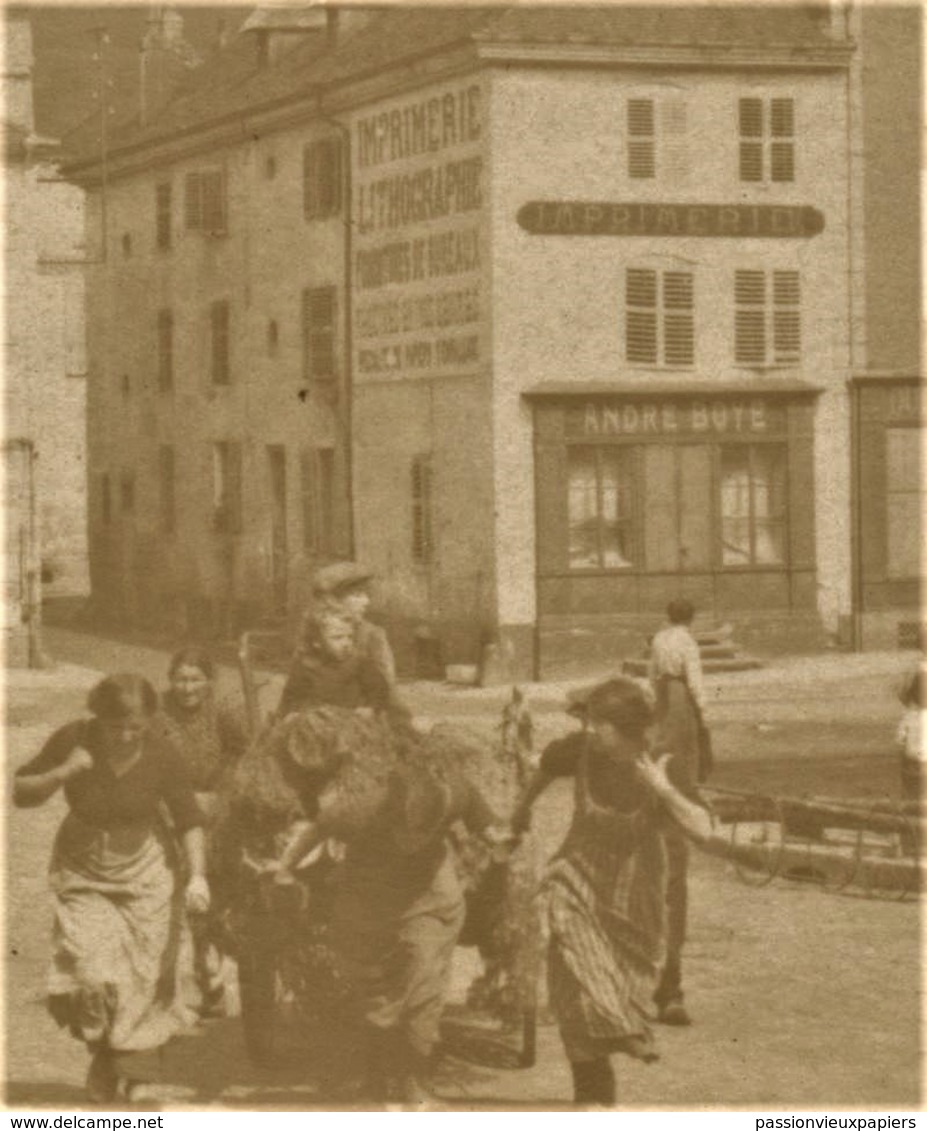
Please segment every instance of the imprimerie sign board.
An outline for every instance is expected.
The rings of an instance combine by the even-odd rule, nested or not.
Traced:
[[[354,375],[358,382],[478,372],[484,350],[482,296],[484,173],[484,110],[480,83],[469,80],[435,86],[359,113],[352,123],[354,230],[352,269]]]
[[[518,210],[517,223],[531,235],[644,237],[807,238],[822,233],[825,223],[823,213],[810,206],[677,203],[603,202],[567,201],[531,201]]]

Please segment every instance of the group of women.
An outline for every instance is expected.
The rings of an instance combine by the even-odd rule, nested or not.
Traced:
[[[528,826],[532,803],[556,777],[575,780],[575,809],[571,828],[545,879],[550,931],[550,998],[573,1074],[575,1102],[585,1105],[613,1105],[616,1097],[610,1055],[617,1051],[646,1060],[655,1057],[648,1019],[665,952],[667,835],[676,832],[705,841],[712,826],[695,790],[671,782],[665,754],[650,755],[651,702],[637,683],[620,677],[600,685],[571,706],[582,727],[543,751],[539,771],[506,824],[500,821],[471,782],[445,768],[436,782],[416,771],[422,752],[397,694],[392,657],[384,633],[366,620],[369,575],[349,562],[318,571],[314,611],[307,623],[283,694],[281,716],[333,704],[346,720],[355,715],[397,728],[410,770],[396,775],[395,795],[363,829],[336,820],[338,804],[306,813],[281,861],[280,883],[308,847],[334,832],[347,841],[342,909],[345,966],[359,973],[365,1019],[374,1036],[368,1097],[384,1099],[382,1076],[398,1045],[405,1050],[403,1102],[428,1101],[427,1062],[433,1052],[454,943],[463,923],[463,899],[447,849],[448,826],[463,817],[475,833],[495,842],[518,836]],[[89,695],[89,717],[63,726],[16,776],[13,800],[20,806],[37,806],[62,789],[69,809],[55,840],[50,873],[56,908],[48,1002],[52,1013],[91,1052],[86,1091],[92,1103],[149,1100],[162,1046],[190,1022],[191,985],[201,1016],[223,1012],[222,944],[210,907],[216,905],[209,831],[217,797],[248,743],[242,716],[216,702],[212,661],[198,648],[177,652],[161,699],[147,681],[136,675],[107,676]],[[390,969],[378,968],[377,957],[390,954]]]

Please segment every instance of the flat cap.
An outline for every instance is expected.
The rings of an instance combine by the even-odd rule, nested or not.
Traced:
[[[348,561],[339,561],[322,567],[317,570],[313,579],[313,592],[318,595],[333,594],[365,583],[371,580],[373,576],[372,572],[354,562]]]

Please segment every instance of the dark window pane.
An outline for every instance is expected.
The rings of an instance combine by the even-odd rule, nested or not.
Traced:
[[[212,304],[211,309],[212,355],[212,379],[215,384],[228,384],[230,380],[230,349],[229,342],[230,320],[229,305],[227,301],[220,301]]]

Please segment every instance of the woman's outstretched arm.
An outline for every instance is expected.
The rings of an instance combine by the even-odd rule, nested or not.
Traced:
[[[654,761],[644,753],[634,765],[639,777],[662,802],[667,810],[686,835],[699,844],[707,844],[711,839],[713,831],[711,816],[705,808],[687,797],[674,786],[667,776],[666,768],[672,754],[664,754]]]

